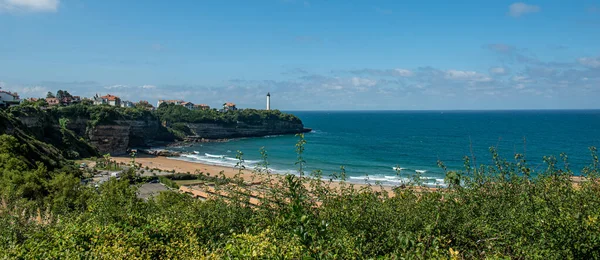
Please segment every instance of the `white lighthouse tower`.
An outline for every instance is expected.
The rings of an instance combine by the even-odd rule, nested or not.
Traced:
[[[267,102],[266,106],[266,110],[270,110],[270,93],[268,93],[266,97]]]

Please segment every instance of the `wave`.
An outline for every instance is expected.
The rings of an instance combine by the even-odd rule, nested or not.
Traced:
[[[263,138],[272,138],[284,136],[285,135],[265,135],[267,136],[263,136]]]
[[[214,155],[207,153],[205,153],[206,158],[207,157],[214,158],[224,158],[227,156],[223,155]]]
[[[408,170],[408,168],[396,167],[392,167],[393,170],[396,171]],[[427,170],[423,170],[415,169],[417,170],[413,170],[417,173],[423,174],[427,172]]]
[[[392,167],[393,170],[396,171],[408,170],[408,168],[396,167]],[[414,169],[416,170],[414,170],[416,173],[423,174],[427,172],[427,170]]]
[[[395,185],[404,183],[407,184],[413,182],[414,180],[410,178],[397,176],[383,175],[376,175],[368,176],[350,176],[349,179],[354,182],[364,182],[372,184],[376,182],[380,182],[381,184],[388,185]],[[433,177],[420,177],[421,181],[422,181],[423,185],[431,187],[439,186],[444,187],[446,186],[444,179]]]
[[[328,134],[325,132],[320,130],[314,129],[312,129],[310,133],[309,131],[310,134]]]
[[[204,155],[194,154],[183,154],[179,157],[172,157],[169,159],[177,159],[192,162],[204,163],[207,164],[220,166],[235,167],[239,163],[239,159],[235,158],[228,157],[223,155],[216,155],[205,153]],[[241,164],[247,168],[254,167],[261,161],[257,160],[243,160],[245,161]]]
[[[172,159],[218,166],[231,167],[236,167],[238,162],[237,159],[224,156],[212,155],[213,156],[190,154],[183,154],[179,157],[168,157],[168,159]],[[347,180],[354,183],[363,184],[365,183],[374,184],[378,182],[384,185],[391,185],[408,184],[414,180],[409,177],[403,177],[395,175],[372,175],[368,176],[364,175],[365,176],[349,176]],[[439,186],[443,187],[447,186],[443,179],[430,176],[422,176],[421,179],[423,185],[431,187]],[[276,174],[293,174],[298,175],[297,170],[289,169],[278,169],[269,167],[269,171]],[[242,165],[248,170],[252,170],[256,167],[260,167],[257,163],[261,161],[253,160],[245,160]]]

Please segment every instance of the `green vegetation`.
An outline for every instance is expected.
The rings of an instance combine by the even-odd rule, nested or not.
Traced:
[[[9,108],[7,111],[0,111],[0,121],[4,121],[13,126],[9,128],[28,136],[26,143],[41,143],[40,141],[51,144],[60,150],[63,156],[70,159],[74,159],[84,157],[89,157],[97,155],[97,150],[78,134],[71,130],[69,126],[72,122],[76,122],[77,118],[73,118],[58,114],[53,114],[51,110],[43,110],[40,106],[29,104],[22,104],[22,105]],[[27,127],[22,124],[20,118],[25,121],[29,121],[32,127]],[[0,128],[0,133],[8,133],[1,128]]]
[[[110,154],[104,154],[101,159],[100,157],[95,160],[95,168],[99,170],[116,171],[118,171],[123,170],[119,166],[117,162],[111,160],[111,158]]]
[[[274,121],[283,121],[293,123],[301,123],[300,119],[293,115],[283,113],[278,110],[270,110],[242,109],[234,111],[220,112],[216,109],[200,110],[190,110],[182,106],[164,103],[156,110],[155,114],[164,122],[174,125],[177,123],[214,123],[230,125],[238,122],[242,122],[251,125],[260,125],[264,123],[268,123]],[[177,129],[180,131],[185,131],[182,129]]]
[[[447,173],[453,185],[447,189],[398,188],[389,192],[372,186],[360,187],[341,181],[338,188],[322,181],[320,172],[309,173],[310,177],[286,176],[266,189],[260,206],[254,206],[243,200],[214,199],[201,201],[176,192],[164,192],[147,202],[136,197],[138,179],[131,170],[119,180],[113,178],[96,188],[81,184],[79,171],[65,161],[63,167],[50,170],[42,163],[31,164],[28,158],[30,151],[13,136],[1,135],[0,148],[0,258],[204,258],[354,259],[362,258],[454,259],[507,258],[600,259],[600,165],[595,148],[591,148],[592,158],[590,165],[581,171],[585,178],[577,184],[572,181],[573,173],[567,166],[566,155],[560,164],[555,158],[543,158],[549,167],[540,172],[534,172],[528,167],[524,157],[518,154],[511,160],[501,159],[492,148],[493,165],[475,166],[465,157],[465,171]],[[307,163],[303,160],[304,142],[302,138],[297,145],[299,169]],[[216,177],[224,183],[238,183],[219,187],[243,187],[243,182]],[[160,181],[172,187],[177,187],[173,180],[161,177]],[[172,179],[187,179],[192,176],[182,174]]]
[[[296,165],[301,175],[269,176],[266,150],[260,150],[264,160],[253,170],[258,174],[279,180],[270,185],[261,186],[260,206],[250,204],[248,196],[219,198],[201,201],[177,192],[165,192],[147,201],[137,198],[137,186],[156,177],[138,177],[133,168],[123,173],[120,179],[113,178],[97,187],[83,183],[94,174],[83,172],[66,159],[99,155],[95,150],[72,130],[83,118],[87,123],[86,128],[128,120],[160,120],[170,126],[170,131],[184,136],[190,133],[185,123],[209,122],[223,124],[262,124],[277,120],[300,122],[296,117],[276,111],[241,110],[222,113],[215,110],[191,111],[179,106],[165,105],[152,113],[144,107],[122,108],[82,104],[46,109],[42,103],[32,102],[0,111],[0,258],[263,258],[304,258],[345,259],[368,258],[451,259],[507,258],[600,259],[600,165],[596,149],[591,147],[591,164],[582,171],[581,181],[575,182],[566,156],[544,158],[547,168],[537,173],[529,168],[524,156],[517,154],[509,160],[500,158],[494,149],[490,150],[493,161],[491,165],[475,165],[466,156],[464,171],[446,172],[447,189],[422,189],[418,180],[390,191],[372,186],[356,187],[346,182],[344,169],[327,177],[340,180],[338,187],[323,181],[321,172],[306,173],[304,150],[305,140],[301,137],[295,148],[298,156]],[[174,174],[158,178],[160,182],[176,190],[183,181],[209,183],[217,189],[243,189],[247,185],[238,177],[229,180],[220,175]],[[108,155],[96,161],[98,167],[104,169],[121,169]],[[137,165],[133,153],[131,165]],[[21,121],[33,126],[28,129]],[[243,154],[237,156],[241,163]]]
[[[38,135],[27,130],[27,127],[23,126],[20,121],[1,110],[0,111],[0,133],[5,133],[11,136],[6,135],[4,140],[1,142],[7,145],[12,142],[16,142],[19,144],[18,148],[18,152],[29,166],[35,166],[39,163],[42,163],[47,167],[52,169],[59,168],[63,165],[63,156],[60,150],[51,145],[38,140]]]
[[[49,107],[44,99],[34,102],[25,102],[20,105],[9,108],[7,112],[14,117],[22,120],[37,121],[32,130],[37,138],[53,145],[65,151],[64,157],[75,158],[96,156],[97,152],[79,136],[89,136],[95,127],[102,125],[108,125],[129,124],[125,121],[140,121],[159,125],[150,136],[158,141],[166,141],[183,140],[187,137],[196,135],[186,123],[212,123],[224,126],[235,126],[239,123],[250,125],[264,125],[269,126],[279,122],[285,122],[293,124],[301,124],[300,119],[293,115],[283,113],[277,110],[268,111],[251,109],[247,109],[224,112],[220,112],[215,109],[209,110],[190,110],[182,106],[162,104],[159,109],[152,111],[148,102],[141,102],[133,108],[114,107],[107,105],[92,105],[89,100],[84,100],[76,104],[72,104],[67,106],[59,105]],[[143,137],[138,135],[130,139],[133,143],[142,145],[146,143]],[[60,90],[55,96],[60,97],[71,97],[70,93]],[[60,132],[55,129],[58,124]]]
[[[66,106],[61,106],[53,107],[50,111],[55,118],[84,119],[89,120],[89,124],[92,126],[108,124],[113,124],[118,120],[140,120],[144,121],[154,119],[152,112],[142,108],[129,108],[115,107],[106,105],[98,106],[83,103]]]
[[[157,179],[159,179],[161,183],[168,187],[175,189],[178,189],[179,187],[179,185],[174,181],[166,177],[162,176],[161,176]]]

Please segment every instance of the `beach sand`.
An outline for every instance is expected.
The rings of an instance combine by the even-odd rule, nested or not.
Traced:
[[[231,167],[219,166],[205,164],[172,159],[166,157],[138,154],[135,160],[135,162],[142,165],[142,167],[155,168],[166,171],[170,171],[174,170],[179,173],[186,173],[195,174],[197,170],[211,176],[217,176],[221,171],[226,177],[231,178],[239,173],[239,169]],[[258,175],[247,169],[242,171],[241,177],[247,182],[259,181]],[[127,164],[131,162],[131,157],[125,156],[121,157],[114,157],[111,159],[119,163],[125,163]],[[380,191],[383,189],[391,192],[393,188],[392,186],[381,186],[372,185],[373,190]],[[358,189],[367,186],[367,184],[351,183]],[[339,187],[339,182],[332,182],[331,187],[335,188]],[[282,176],[284,175],[272,174],[276,176]]]
[[[219,166],[197,163],[190,162],[174,159],[170,159],[166,157],[138,154],[135,159],[135,162],[142,165],[142,167],[155,168],[166,171],[170,171],[174,170],[178,173],[186,173],[195,174],[197,170],[211,176],[217,176],[222,171],[226,177],[231,178],[239,173],[239,169],[231,167]],[[119,163],[125,163],[127,164],[131,162],[131,157],[126,156],[122,157],[113,157],[111,159]],[[244,170],[242,177],[248,181],[252,179],[252,172],[249,170]]]

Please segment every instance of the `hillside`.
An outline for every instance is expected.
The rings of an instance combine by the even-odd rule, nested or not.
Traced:
[[[39,162],[50,168],[57,168],[61,166],[64,157],[62,152],[54,146],[44,142],[37,138],[41,137],[32,132],[24,125],[20,121],[4,111],[0,110],[0,135],[4,135],[3,143],[15,142],[19,144],[14,150],[12,155],[21,157],[30,166],[35,166],[37,162]],[[62,142],[62,138],[54,140],[57,142]],[[73,136],[67,136],[70,138]]]
[[[309,177],[268,175],[266,157],[264,167],[254,171],[273,181],[250,187],[237,177],[229,179],[207,174],[162,176],[160,181],[176,188],[176,183],[167,179],[194,179],[210,187],[205,191],[212,193],[205,201],[173,191],[164,191],[153,199],[145,200],[138,197],[138,186],[151,179],[139,178],[127,170],[120,179],[112,178],[97,187],[82,184],[81,173],[68,167],[49,172],[42,164],[28,165],[30,155],[21,146],[14,136],[0,135],[0,234],[0,258],[15,259],[98,258],[133,259],[351,259],[370,258],[393,259],[502,259],[510,258],[595,259],[600,258],[600,216],[597,209],[600,205],[600,163],[593,147],[591,165],[583,169],[584,177],[581,182],[573,183],[570,169],[559,168],[554,158],[547,159],[548,168],[534,174],[522,157],[516,156],[516,162],[507,162],[492,152],[495,164],[474,169],[466,159],[464,172],[447,172],[448,189],[425,189],[416,182],[389,191],[367,186],[359,188],[344,181],[345,172],[329,176],[337,185],[322,180],[319,171]],[[3,129],[12,129],[11,133],[23,138],[21,133],[3,119]],[[303,149],[298,149],[299,171],[305,162],[301,159]],[[305,141],[301,138],[296,147],[302,148]]]
[[[306,131],[300,119],[292,115],[282,113],[276,110],[272,111],[266,111],[247,109],[223,113],[215,110],[190,110],[181,106],[169,105],[161,106],[157,111],[150,111],[140,108],[126,108],[107,106],[96,106],[89,104],[81,103],[76,105],[53,107],[44,109],[34,105],[23,105],[10,108],[9,113],[19,120],[39,139],[52,144],[62,149],[72,150],[71,157],[88,157],[96,153],[93,149],[97,149],[102,154],[109,153],[115,155],[125,154],[128,148],[162,145],[178,140],[194,141],[216,139],[302,133]],[[86,147],[86,142],[90,144],[94,148]],[[77,142],[81,137],[85,142]]]

